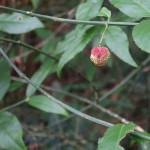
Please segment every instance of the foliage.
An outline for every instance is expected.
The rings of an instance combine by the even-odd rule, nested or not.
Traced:
[[[22,140],[22,129],[20,124],[18,120],[15,116],[8,112],[1,112],[0,115],[0,140],[1,138],[0,142],[0,146],[5,149],[12,150],[26,150],[25,146]]]
[[[33,0],[30,2],[24,2],[16,3],[18,9],[11,8],[11,4],[8,8],[1,5],[0,9],[3,10],[0,16],[0,40],[0,44],[1,52],[8,62],[4,58],[0,57],[0,108],[0,126],[0,148],[8,150],[21,150],[32,149],[29,145],[33,143],[31,137],[36,141],[33,148],[38,149],[36,146],[38,142],[44,143],[39,149],[47,149],[49,146],[57,146],[53,149],[58,149],[62,147],[66,150],[74,149],[73,147],[80,149],[84,148],[79,146],[83,144],[85,149],[96,149],[95,141],[99,138],[97,150],[123,150],[121,140],[129,134],[132,141],[137,142],[148,148],[146,144],[150,142],[150,135],[144,131],[134,131],[137,126],[118,115],[121,114],[126,117],[130,116],[127,111],[139,113],[142,117],[141,122],[148,122],[150,118],[144,115],[146,110],[149,115],[149,83],[149,74],[148,72],[149,68],[148,64],[150,59],[145,57],[150,51],[149,36],[150,38],[150,9],[149,0],[110,0],[109,3],[102,0],[87,0],[82,2],[76,1],[73,3],[62,0],[66,9],[71,11],[63,13],[59,11],[58,17],[53,17],[57,14],[57,10],[63,6],[55,7],[53,12],[45,2],[37,0]],[[90,53],[89,49],[99,46],[107,46],[111,52],[111,57],[107,65],[103,68],[96,68],[89,59]],[[65,121],[74,117],[68,114],[67,110],[83,118],[82,119],[77,118],[66,123]],[[102,138],[103,132],[95,123],[109,127]],[[11,68],[8,63],[19,73],[15,67],[17,66],[21,72],[21,80]],[[80,135],[80,131],[79,123],[87,132],[84,136]],[[89,111],[89,116],[82,112],[92,107],[93,105],[94,110]],[[17,118],[18,117],[22,125],[29,126],[23,128],[23,139],[22,136],[22,128]],[[92,129],[89,122],[87,123],[84,118],[90,120],[93,124]],[[110,122],[118,123],[115,119],[124,123],[112,125]],[[130,120],[137,121],[133,114],[131,114]],[[72,129],[75,129],[74,140],[72,137]],[[119,23],[118,20],[133,21],[131,22],[123,22]],[[65,23],[77,24],[71,27]],[[46,140],[52,135],[53,141]],[[34,10],[37,14],[30,11],[23,11],[21,10]],[[125,147],[132,147],[128,142]],[[104,114],[98,112],[95,108],[102,111]],[[40,129],[40,121],[44,129]],[[134,80],[130,80],[135,75],[137,76]],[[112,118],[106,117],[105,114],[111,116]],[[130,69],[135,70],[129,74]],[[141,109],[145,111],[139,111],[139,104]],[[39,95],[39,90],[44,95]],[[56,101],[51,96],[57,97]],[[73,15],[74,20],[69,19]],[[73,143],[69,138],[77,142]],[[134,24],[133,31],[130,29]],[[118,113],[111,112],[113,109]],[[32,50],[39,52],[35,54]],[[125,84],[129,81],[131,85]],[[45,90],[41,91],[40,86]],[[27,105],[18,106],[24,103]],[[9,9],[9,13],[4,11]],[[51,91],[51,95],[46,94]],[[52,16],[46,16],[50,14],[54,15]],[[82,101],[78,103],[77,99]],[[27,134],[32,136],[28,138]],[[60,143],[64,141],[63,146]],[[48,144],[46,148],[43,145]],[[140,22],[132,22],[138,20]],[[145,69],[141,70],[145,65]],[[142,75],[142,79],[138,76]],[[123,81],[122,77],[126,77]],[[108,122],[103,120],[111,120]],[[148,131],[150,127],[147,125]],[[64,130],[68,134],[63,133]],[[42,134],[45,130],[46,134]],[[43,141],[43,137],[47,138]],[[26,76],[31,76],[30,79]],[[140,96],[143,96],[139,101]],[[134,40],[135,44],[131,41]],[[62,18],[69,17],[66,19]],[[34,138],[40,136],[39,138]]]
[[[0,90],[1,88],[0,92],[1,90],[0,95],[0,100],[2,100],[3,96],[6,94],[10,84],[10,68],[6,60],[2,59],[1,61],[0,59],[0,73],[1,71],[0,76]]]
[[[51,100],[44,96],[40,95],[36,95],[36,96],[31,97],[27,99],[28,104],[39,109],[43,111],[52,113],[61,114],[68,117],[69,115],[66,110]]]
[[[12,34],[19,34],[28,32],[32,30],[34,30],[38,28],[43,28],[44,26],[37,18],[33,17],[31,17],[17,13],[7,14],[8,13],[4,13],[0,15],[0,31],[2,31]]]
[[[130,123],[126,125],[124,124],[120,124],[114,125],[114,126],[109,128],[106,132],[104,136],[105,137],[100,138],[98,142],[98,146],[97,150],[112,150],[110,149],[117,150],[123,150],[123,148],[119,146],[120,139],[121,141],[126,135],[128,133],[134,130],[135,126],[135,124],[131,123]]]

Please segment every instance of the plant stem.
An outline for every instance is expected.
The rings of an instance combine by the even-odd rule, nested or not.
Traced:
[[[0,51],[3,56],[8,62],[20,77],[24,79],[29,83],[27,84],[31,84],[34,87],[42,94],[56,103],[63,107],[71,112],[76,114],[77,115],[93,122],[103,125],[107,127],[110,127],[114,125],[112,124],[99,119],[93,117],[83,113],[73,108],[58,100],[49,94],[44,90],[42,89],[29,79],[26,75],[21,72],[9,58],[1,48],[0,47]]]
[[[99,47],[101,47],[101,44],[104,37],[106,31],[108,27],[108,24],[105,24],[105,28],[100,41],[99,43]],[[107,22],[109,22],[110,18],[108,18]]]
[[[105,28],[100,41],[99,43],[99,47],[101,47],[101,44],[104,37],[106,31],[108,27],[108,24],[106,24]]]
[[[2,112],[10,109],[18,106],[26,102],[26,100],[22,100],[14,104],[4,108],[0,110],[0,112]]]
[[[25,11],[12,8],[3,6],[0,6],[0,9],[7,10],[7,11],[16,12],[26,15],[30,16],[35,17],[46,19],[51,20],[58,22],[62,22],[74,24],[79,24],[94,25],[103,25],[107,24],[110,25],[125,26],[134,26],[138,24],[139,23],[133,22],[115,22],[99,21],[88,21],[80,20],[68,19],[60,18],[52,16],[43,15],[34,13],[30,11]]]
[[[98,101],[100,102],[105,99],[105,98],[109,96],[117,90],[132,78],[135,74],[141,70],[143,66],[147,64],[150,60],[150,55],[146,58],[148,59],[144,59],[146,60],[142,62],[141,66],[140,66],[136,69],[134,70],[125,78],[116,86],[106,94],[104,96],[100,97]]]
[[[27,44],[20,41],[17,41],[5,38],[0,38],[0,41],[4,41],[9,42],[22,46],[33,50],[37,52],[42,54],[51,59],[54,59],[56,61],[58,60],[54,57],[44,52],[43,52],[40,50],[32,46]]]
[[[114,87],[109,91],[101,97],[100,97],[98,101],[100,102],[104,100],[116,91],[121,87],[127,83],[135,74],[136,76],[136,72],[137,74],[142,68],[144,66],[150,61],[150,55],[149,55],[146,60],[143,61],[141,65],[141,66],[136,69],[135,69],[125,78],[117,85]],[[90,105],[89,105],[85,107],[81,110],[80,111],[84,112],[92,107],[91,103]],[[65,121],[74,117],[75,115],[74,114],[69,117],[71,118],[67,118],[63,119],[60,121],[61,123]],[[55,126],[56,123],[52,124]]]
[[[20,45],[21,46],[31,49],[42,54],[51,59],[55,60],[57,63],[59,60],[57,58],[46,53],[39,50],[39,49],[25,43],[22,43],[22,42],[9,39],[5,38],[0,38],[0,40],[4,41],[9,42]],[[90,84],[96,96],[97,95],[98,95],[95,87],[92,82],[88,80],[88,79],[75,69],[73,68],[75,67],[70,66],[67,64],[66,66],[71,70],[76,73],[89,84]]]
[[[29,84],[30,84],[34,87],[42,94],[48,98],[61,106],[65,108],[71,112],[77,115],[93,122],[103,125],[107,127],[110,127],[114,125],[112,124],[107,122],[93,117],[89,115],[83,113],[73,108],[58,100],[49,94],[44,90],[42,89],[29,79],[26,75],[21,72],[9,58],[1,48],[0,47],[0,52],[3,56],[17,73],[21,78],[25,79],[28,83]],[[137,135],[137,136],[147,140],[150,140],[150,137],[143,135],[142,135],[138,133],[131,132],[130,134]]]
[[[97,108],[101,111],[119,120],[123,123],[128,124],[129,122],[131,122],[126,119],[111,111],[105,108],[104,107],[93,102],[92,101],[92,100],[82,97],[72,93],[67,92],[63,90],[54,89],[54,88],[43,85],[40,86],[46,90],[58,93],[65,95],[67,95],[76,99],[81,100],[79,101],[87,103]],[[17,77],[12,77],[12,80],[17,81],[24,83],[27,83],[25,80],[16,78]],[[136,125],[136,129],[140,131],[144,131],[143,130],[140,126]],[[56,121],[59,122],[61,121]]]

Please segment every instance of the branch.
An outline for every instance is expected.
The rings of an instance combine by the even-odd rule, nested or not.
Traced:
[[[39,92],[51,100],[63,107],[69,111],[77,115],[86,119],[104,126],[109,127],[113,126],[114,125],[110,123],[102,120],[98,119],[86,114],[79,111],[73,108],[58,100],[49,94],[44,90],[38,86],[27,77],[26,76],[26,75],[21,72],[9,58],[1,48],[0,47],[0,52],[3,56],[17,73],[20,77],[27,81],[28,83],[29,84],[36,88]],[[130,134],[137,135],[137,136],[147,140],[150,140],[150,137],[143,135],[138,133],[130,132]]]
[[[135,69],[125,78],[116,86],[106,94],[104,96],[100,97],[98,101],[100,102],[105,99],[105,98],[109,96],[117,90],[132,78],[135,74],[141,70],[143,66],[147,64],[150,60],[150,55],[146,58],[148,59],[144,59],[146,60],[142,62],[141,66],[140,66],[136,69]]]
[[[0,40],[4,41],[9,42],[20,45],[21,46],[31,49],[34,51],[38,52],[42,54],[51,59],[55,60],[56,62],[60,61],[55,57],[53,56],[41,51],[37,48],[32,46],[25,43],[20,42],[22,41],[17,41],[5,38],[0,38]],[[69,66],[67,63],[66,66],[74,72],[76,73],[83,79],[88,83],[90,84],[95,94],[95,96],[96,100],[98,96],[97,91],[93,83],[90,81],[88,79],[75,69],[73,68],[75,67]]]
[[[31,11],[25,11],[16,9],[3,6],[0,6],[0,9],[7,10],[7,11],[16,12],[26,15],[34,17],[38,17],[38,18],[50,20],[58,22],[63,22],[73,24],[79,24],[94,25],[103,25],[107,24],[110,25],[127,26],[134,26],[138,24],[139,23],[131,22],[115,22],[99,21],[90,21],[78,20],[70,19],[60,18],[52,16],[43,15],[34,13]]]
[[[101,97],[100,97],[98,101],[100,102],[107,98],[108,97],[116,91],[121,87],[127,83],[135,74],[136,76],[136,72],[137,74],[143,67],[144,66],[150,61],[150,54],[146,60],[142,62],[141,66],[140,66],[136,69],[135,69],[125,78],[117,85]],[[91,108],[92,106],[90,103],[89,105],[85,107],[80,111],[84,112]],[[61,120],[59,123],[65,122],[65,121],[74,117],[76,115],[73,114],[69,117],[71,118],[66,118]],[[59,122],[57,122],[52,125],[54,126]]]
[[[26,102],[25,98],[24,100],[22,100],[16,103],[2,109],[0,111],[1,112],[5,111],[18,106]]]
[[[27,48],[32,49],[32,50],[42,54],[51,59],[55,59],[53,60],[58,61],[56,58],[38,49],[32,46],[27,44],[20,41],[17,41],[5,38],[0,38],[0,41],[4,41],[16,44]]]
[[[107,109],[102,106],[97,104],[97,103],[92,102],[92,100],[82,97],[72,93],[67,92],[63,90],[55,89],[54,88],[43,85],[39,86],[43,88],[46,90],[58,93],[65,95],[67,95],[73,98],[80,100],[82,102],[88,103],[89,104],[97,108],[104,113],[108,114],[108,115],[113,117],[121,121],[122,123],[126,124],[130,123],[128,122],[131,122],[126,119],[111,111]],[[27,83],[25,80],[14,77],[12,77],[12,80],[17,81],[24,83]],[[144,131],[140,126],[136,125],[136,129],[139,131]],[[61,121],[56,121],[59,122]]]
[[[42,94],[53,101],[66,109],[71,112],[77,115],[93,122],[103,125],[107,127],[110,127],[114,125],[112,124],[99,119],[93,117],[83,113],[69,106],[58,100],[49,94],[44,90],[38,86],[33,82],[24,74],[21,72],[9,58],[1,48],[0,47],[0,51],[3,56],[17,73],[19,76],[28,82],[28,84],[30,84],[34,87]]]

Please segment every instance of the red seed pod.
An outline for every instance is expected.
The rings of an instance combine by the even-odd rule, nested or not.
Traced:
[[[102,47],[98,46],[94,48],[91,50],[91,56],[90,57],[91,61],[92,61],[98,66],[104,66],[105,65],[107,61],[110,56],[110,54],[109,50],[105,47]]]

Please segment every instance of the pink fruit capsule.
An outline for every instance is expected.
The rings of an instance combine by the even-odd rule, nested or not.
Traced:
[[[104,66],[105,65],[107,61],[110,56],[110,54],[109,50],[105,47],[102,47],[98,46],[94,48],[91,50],[91,56],[90,57],[91,61],[92,61],[96,64],[94,65],[100,66]]]

